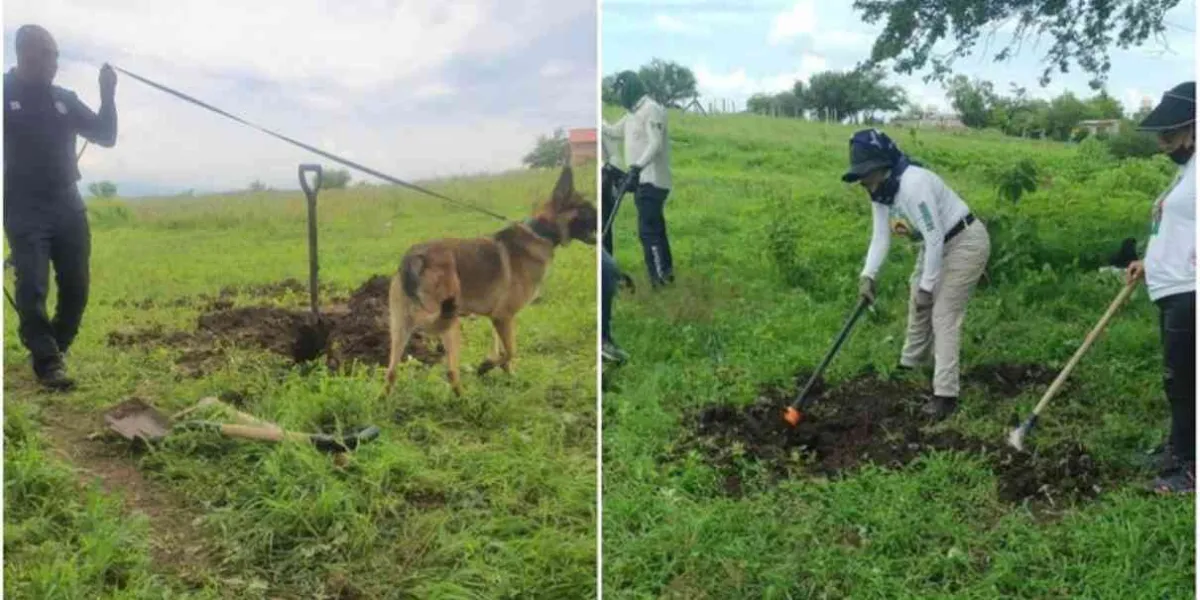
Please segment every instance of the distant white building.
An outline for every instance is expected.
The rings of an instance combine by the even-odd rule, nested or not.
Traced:
[[[950,113],[927,113],[922,115],[919,119],[897,119],[891,122],[893,126],[902,127],[925,128],[946,129],[953,130],[966,129],[966,126],[957,115]]]
[[[1090,120],[1080,121],[1076,126],[1078,130],[1085,130],[1092,136],[1102,133],[1108,135],[1113,135],[1119,133],[1120,127],[1120,119],[1104,119],[1102,120]]]

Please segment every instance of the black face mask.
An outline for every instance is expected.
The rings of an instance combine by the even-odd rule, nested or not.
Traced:
[[[1186,164],[1190,160],[1194,153],[1195,149],[1194,145],[1192,146],[1182,146],[1173,151],[1168,154],[1172,161],[1181,166]]]

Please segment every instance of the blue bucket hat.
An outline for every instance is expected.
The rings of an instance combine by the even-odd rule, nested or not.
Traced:
[[[903,154],[892,140],[884,133],[872,128],[858,131],[851,138],[849,143],[850,165],[848,171],[842,176],[842,180],[848,183],[857,181],[872,171],[882,168],[894,168],[903,162],[905,158]]]

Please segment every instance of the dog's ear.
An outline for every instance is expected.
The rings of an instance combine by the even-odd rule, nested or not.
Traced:
[[[564,166],[554,190],[552,198],[552,202],[558,206],[565,206],[574,194],[573,179],[573,174],[570,166]]]

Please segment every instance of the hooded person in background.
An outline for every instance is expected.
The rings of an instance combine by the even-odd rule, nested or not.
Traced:
[[[890,233],[910,233],[922,243],[912,276],[906,339],[899,363],[900,369],[913,369],[927,361],[931,350],[934,358],[933,397],[921,410],[933,418],[943,419],[956,412],[960,387],[959,353],[962,326],[970,293],[984,272],[990,253],[990,238],[984,225],[975,219],[967,205],[935,174],[908,159],[886,135],[875,129],[857,131],[850,140],[850,168],[842,179],[846,182],[858,182],[869,192],[873,213],[873,232],[860,283],[860,295],[871,303],[875,300],[876,278],[890,247]],[[889,224],[889,216],[904,220],[901,226]]]
[[[88,299],[89,281],[90,233],[85,206],[76,185],[80,178],[75,150],[77,135],[103,147],[114,147],[117,134],[117,117],[114,100],[117,74],[107,64],[99,70],[100,106],[98,115],[85,106],[74,93],[52,84],[57,73],[58,49],[53,37],[42,27],[27,24],[16,31],[15,44],[17,66],[4,75],[4,226],[16,275],[16,307],[20,321],[19,332],[23,344],[30,350],[34,374],[43,386],[58,390],[70,389],[75,384],[67,375],[63,356],[76,338]],[[58,294],[56,312],[52,320],[46,312],[50,265],[53,263]]]
[[[637,208],[639,234],[651,284],[656,288],[674,281],[673,266],[664,213],[664,207],[671,188],[667,112],[647,94],[643,83],[634,71],[623,71],[615,77],[614,89],[622,105],[628,112],[615,124],[603,126],[603,135],[625,140],[624,155],[628,171],[627,180],[631,186],[636,184],[635,203]]]
[[[1144,280],[1151,300],[1159,308],[1164,360],[1163,383],[1171,411],[1171,431],[1168,441],[1160,450],[1160,475],[1149,485],[1152,490],[1161,493],[1190,493],[1194,491],[1196,342],[1195,327],[1196,230],[1195,221],[1195,82],[1186,82],[1166,91],[1161,101],[1139,126],[1139,130],[1157,132],[1159,149],[1180,167],[1176,179],[1153,204],[1150,237],[1144,260],[1131,262],[1126,270],[1130,281]]]

